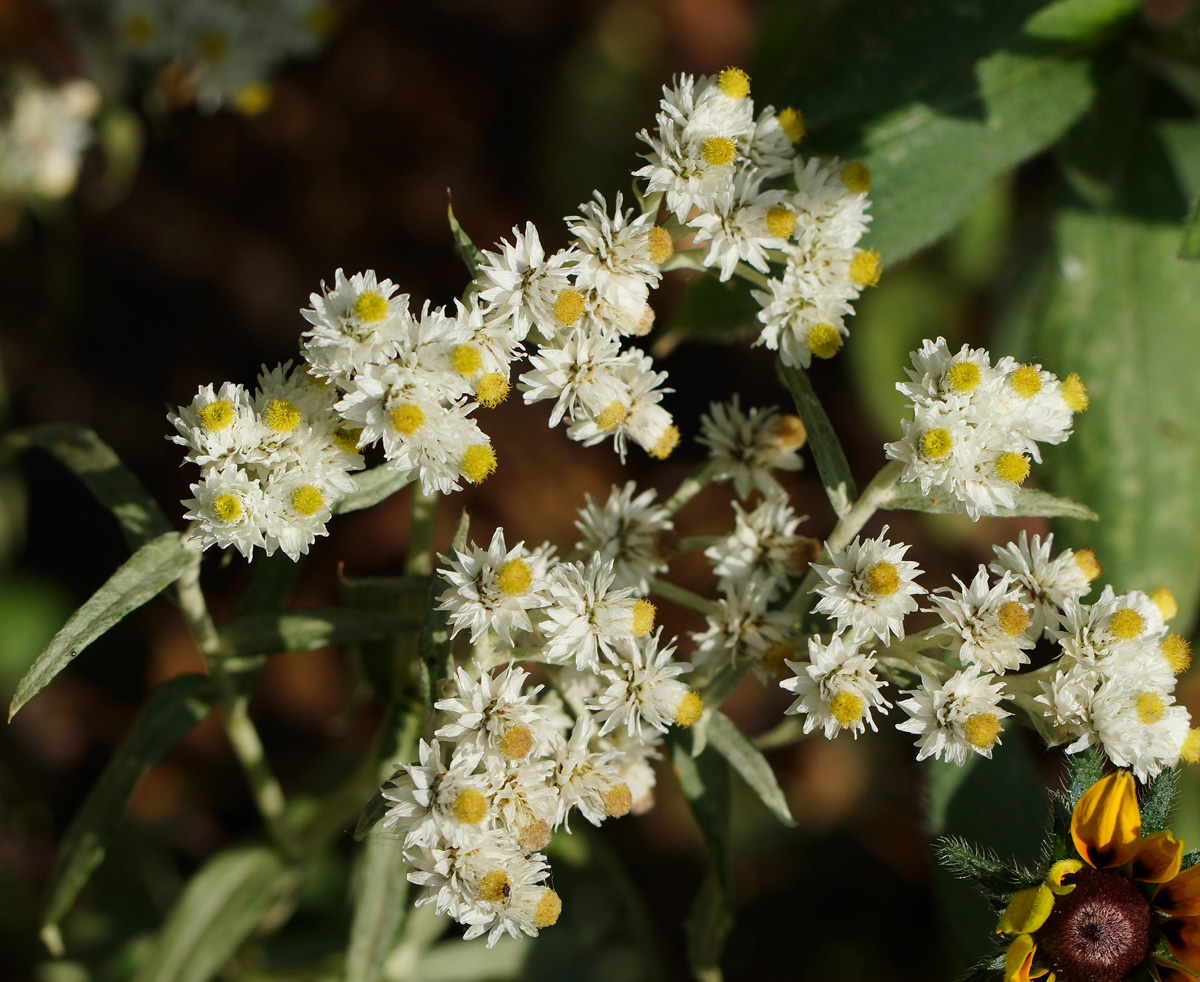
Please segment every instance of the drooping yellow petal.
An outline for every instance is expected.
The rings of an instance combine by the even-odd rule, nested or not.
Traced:
[[[1074,809],[1071,822],[1071,833],[1076,848],[1083,860],[1096,869],[1117,867],[1129,862],[1137,852],[1141,839],[1141,822],[1133,777],[1127,772],[1122,771],[1105,777],[1093,784],[1078,801]]]
[[[1200,917],[1175,917],[1165,922],[1160,930],[1167,943],[1172,955],[1183,965],[1192,972],[1200,971]]]
[[[1033,959],[1036,949],[1035,943],[1029,934],[1020,934],[1011,943],[1005,953],[1005,963],[1004,982],[1030,982],[1030,973]]]
[[[1078,860],[1064,859],[1054,864],[1044,880],[1045,884],[1055,895],[1063,896],[1075,890],[1076,884],[1063,884],[1063,878],[1068,875],[1072,875],[1080,870],[1084,864]]]
[[[1169,831],[1164,831],[1147,837],[1142,840],[1132,866],[1132,875],[1133,879],[1151,883],[1166,883],[1172,880],[1179,874],[1184,848],[1183,840],[1179,840]]]
[[[1182,871],[1175,877],[1160,887],[1154,898],[1154,906],[1176,917],[1200,915],[1200,864]]]
[[[1025,934],[1035,931],[1042,926],[1050,914],[1055,896],[1045,884],[1019,891],[1014,894],[996,926],[995,933]]]

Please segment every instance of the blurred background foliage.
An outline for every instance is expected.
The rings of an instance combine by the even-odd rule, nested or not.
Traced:
[[[320,57],[290,65],[275,81],[271,105],[254,117],[156,109],[149,101],[105,108],[75,196],[35,211],[8,208],[0,225],[0,350],[4,423],[19,426],[66,419],[96,429],[174,517],[189,480],[165,434],[164,412],[209,381],[241,380],[296,351],[306,297],[337,268],[379,270],[419,300],[448,303],[466,283],[445,220],[446,192],[475,243],[487,245],[529,219],[557,246],[561,220],[592,192],[628,189],[640,127],[651,124],[660,86],[675,72],[747,67],[759,102],[800,107],[810,130],[802,152],[865,160],[874,174],[871,245],[884,255],[884,280],[862,301],[843,355],[811,373],[861,486],[883,462],[882,443],[899,435],[901,368],[925,336],[979,344],[1085,378],[1093,401],[1069,443],[1048,452],[1043,485],[1094,507],[1102,521],[1054,528],[1064,545],[1095,548],[1115,589],[1172,587],[1182,608],[1174,629],[1192,635],[1200,591],[1200,385],[1200,227],[1200,8],[1190,0],[811,0],[688,0],[395,4],[345,0],[338,30]],[[163,738],[163,756],[135,785],[100,866],[62,924],[66,958],[51,959],[38,939],[45,893],[63,832],[151,691],[204,667],[172,605],[159,598],[104,637],[20,713],[0,739],[0,977],[46,981],[339,979],[363,850],[346,831],[299,872],[280,868],[253,836],[254,812],[216,718]],[[874,739],[795,743],[769,752],[799,827],[784,830],[735,778],[729,790],[735,922],[722,963],[728,978],[952,978],[991,944],[984,905],[933,870],[929,838],[951,831],[1020,858],[1034,851],[1062,757],[1014,731],[989,764],[916,766],[908,739],[886,730]],[[409,916],[386,961],[387,979],[686,978],[685,920],[702,879],[704,842],[664,763],[655,810],[552,845],[564,918],[535,942],[464,945],[425,911]],[[743,292],[681,274],[658,291],[658,330],[648,339],[677,390],[670,402],[686,441],[666,465],[578,447],[513,398],[490,418],[500,472],[441,508],[436,542],[444,549],[464,507],[477,542],[503,524],[511,537],[572,544],[575,508],[627,476],[669,492],[700,456],[690,439],[708,402],[740,390],[748,403],[787,402],[767,352],[745,344],[754,309]],[[28,454],[0,469],[0,682],[7,694],[68,615],[128,556],[116,523],[49,457]],[[269,658],[256,681],[252,706],[278,774],[302,808],[358,759],[381,715],[346,653],[331,649]],[[318,541],[287,597],[295,608],[336,603],[339,576],[399,573],[407,539],[407,495],[335,521],[331,540]],[[885,516],[938,586],[990,557],[990,546],[1043,523],[901,514]],[[0,58],[32,61],[52,77],[71,73],[71,54],[51,11],[30,0],[0,3]],[[748,677],[724,708],[750,736],[772,729],[789,699]],[[155,963],[154,934],[196,870],[206,878],[182,900],[210,934],[176,938],[172,964]],[[826,534],[834,520],[812,467],[786,481],[811,535]],[[710,487],[682,515],[682,535],[714,533],[729,525],[728,492]],[[209,570],[213,610],[225,617],[247,578],[237,559]],[[1176,830],[1200,842],[1200,782],[1186,774]],[[713,587],[704,563],[694,555],[672,565],[672,580],[701,593]],[[660,615],[670,634],[698,627],[689,614],[664,602]],[[1197,714],[1200,688],[1185,678],[1179,696]]]

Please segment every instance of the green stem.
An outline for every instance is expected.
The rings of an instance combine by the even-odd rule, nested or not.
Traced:
[[[747,264],[739,261],[734,269],[734,274],[740,278],[758,286],[766,288],[770,282],[770,278]]]
[[[891,461],[880,470],[839,521],[827,539],[820,559],[827,561],[834,552],[843,550],[877,511],[889,501],[903,471],[903,464],[899,461]],[[807,599],[819,578],[817,571],[811,568],[787,604],[785,609],[806,614],[811,605]]]
[[[704,616],[717,613],[720,609],[718,604],[693,592],[666,581],[656,579],[651,581],[650,588],[650,593],[672,601]]]
[[[704,550],[715,544],[724,540],[727,536],[715,535],[696,535],[684,537],[679,540],[677,548],[679,553],[684,553]]]
[[[434,522],[436,517],[437,494],[429,495],[424,492],[419,481],[412,483],[412,513],[408,553],[405,569],[406,575],[427,575],[432,571]]]
[[[675,515],[693,498],[711,482],[713,470],[710,462],[705,462],[697,467],[684,479],[676,490],[663,506],[669,514]]]
[[[199,581],[200,557],[198,553],[193,564],[177,582],[176,588],[180,609],[204,659],[209,672],[218,688],[220,712],[228,738],[249,785],[254,801],[271,837],[287,855],[294,857],[298,854],[297,844],[284,822],[285,798],[283,791],[268,762],[262,742],[248,711],[248,696],[238,692],[228,673],[219,633],[208,609]]]

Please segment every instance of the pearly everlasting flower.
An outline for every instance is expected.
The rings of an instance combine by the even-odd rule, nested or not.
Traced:
[[[486,758],[487,782],[491,792],[491,803],[503,826],[511,832],[524,852],[538,851],[548,844],[552,836],[552,827],[559,810],[559,792],[554,777],[556,766],[553,756],[566,740],[558,739],[548,751],[549,756],[515,763],[493,756]]]
[[[621,363],[619,342],[615,337],[603,335],[589,335],[579,331],[568,331],[557,345],[540,347],[529,360],[533,370],[520,376],[519,380],[525,404],[529,404],[548,399],[556,400],[548,423],[551,427],[558,425],[565,415],[569,420],[594,419],[613,403],[627,405],[628,389],[618,374]]]
[[[527,223],[523,235],[515,226],[512,230],[513,242],[501,239],[499,252],[484,251],[479,273],[480,290],[479,299],[486,303],[488,318],[511,323],[516,341],[523,341],[534,326],[546,337],[552,337],[556,330],[555,304],[562,292],[572,286],[568,268],[577,260],[573,250],[564,250],[547,257],[536,228],[532,223]]]
[[[610,662],[617,660],[612,647],[620,640],[632,637],[635,599],[633,589],[614,587],[613,562],[594,554],[590,561],[558,564],[548,576],[547,590],[550,600],[547,619],[541,626],[546,638],[544,654],[547,661],[557,664],[573,663],[582,671],[599,672],[601,657]]]
[[[694,239],[697,244],[709,242],[709,248],[703,260],[705,266],[719,268],[721,282],[730,279],[738,263],[743,261],[763,274],[769,271],[767,250],[783,248],[789,235],[779,235],[772,232],[768,217],[772,209],[782,205],[785,195],[784,191],[762,191],[760,187],[763,176],[744,171],[738,174],[730,184],[715,195],[713,210],[699,214],[689,221],[689,225],[697,230]]]
[[[1002,719],[1013,714],[998,705],[1004,694],[1003,683],[986,673],[976,664],[954,674],[943,683],[923,672],[920,688],[903,692],[908,698],[898,704],[911,718],[897,725],[896,729],[917,735],[918,761],[930,756],[962,765],[971,752],[990,758],[994,745],[998,745]]]
[[[385,786],[383,796],[393,802],[383,820],[384,827],[404,836],[405,844],[431,845],[443,839],[456,845],[466,845],[485,827],[490,807],[486,776],[475,773],[482,758],[482,752],[464,747],[456,747],[449,765],[442,763],[440,746],[436,739],[429,742],[421,740],[419,746],[419,763],[397,763],[398,772],[390,787]]]
[[[691,671],[692,664],[674,661],[674,645],[660,646],[661,628],[654,636],[627,640],[616,646],[617,661],[603,667],[599,673],[606,687],[588,706],[600,728],[600,737],[622,726],[630,737],[635,737],[644,742],[652,738],[652,732],[665,733],[670,725],[689,726],[699,717],[700,698],[677,677]]]
[[[959,589],[940,588],[938,592],[930,595],[931,607],[925,609],[940,616],[942,623],[929,631],[927,637],[931,639],[944,635],[952,637],[951,650],[964,665],[976,664],[986,671],[1002,674],[1030,663],[1025,651],[1033,647],[1035,640],[1025,632],[1030,620],[1029,607],[1023,602],[1021,591],[1012,581],[1011,574],[1006,571],[994,585],[989,583],[988,569],[981,565],[969,587],[956,577]]]
[[[598,553],[602,559],[613,561],[614,585],[620,588],[630,587],[643,594],[649,591],[650,578],[667,569],[668,542],[674,523],[665,508],[653,504],[656,492],[648,490],[636,495],[636,483],[630,480],[620,490],[614,485],[605,504],[601,507],[587,494],[585,507],[579,511],[580,518],[574,523],[582,536],[575,548],[585,554]]]
[[[555,778],[560,793],[559,810],[555,825],[566,825],[569,832],[569,816],[572,809],[577,809],[588,822],[598,826],[606,817],[620,817],[629,811],[632,801],[629,789],[620,779],[616,750],[591,750],[591,743],[596,734],[596,725],[588,714],[584,714],[578,718],[569,740],[562,745],[556,755],[557,768]]]
[[[784,496],[767,497],[755,508],[747,513],[737,501],[732,502],[735,513],[735,527],[730,535],[705,550],[704,556],[713,564],[714,572],[720,579],[723,590],[728,584],[743,589],[762,589],[772,598],[787,584],[788,577],[800,574],[806,567],[815,547],[813,540],[796,534],[796,528],[808,516],[796,516]]]
[[[181,502],[186,509],[185,519],[197,524],[188,537],[201,541],[203,549],[214,543],[221,548],[235,547],[247,559],[252,558],[253,549],[266,546],[262,529],[270,520],[273,503],[263,492],[257,480],[251,478],[233,463],[209,470],[198,484],[190,485],[194,497]]]
[[[411,325],[407,294],[393,296],[398,288],[388,279],[379,280],[374,270],[354,274],[348,279],[340,267],[335,273],[334,289],[330,290],[322,281],[320,294],[310,294],[310,307],[300,312],[312,327],[304,333],[304,354],[314,375],[332,380],[342,386],[354,374],[371,365],[382,365],[397,355],[406,341]]]
[[[1100,686],[1091,702],[1091,719],[1098,741],[1111,761],[1119,767],[1129,767],[1140,781],[1145,781],[1179,762],[1181,748],[1190,728],[1190,717],[1186,708],[1175,704],[1172,697],[1132,679],[1108,679]]]
[[[100,94],[93,82],[83,79],[74,79],[57,86],[48,85],[30,75],[18,74],[11,82],[12,93],[7,93],[7,118],[0,120],[0,197],[19,197],[62,198],[74,189],[85,151],[94,136],[90,120],[100,106]]]
[[[707,630],[691,634],[697,649],[692,660],[710,672],[748,658],[758,663],[767,659],[772,652],[787,647],[787,639],[794,626],[795,616],[785,611],[767,610],[767,594],[761,589],[748,588],[744,590],[728,584],[724,597],[718,600],[716,611],[707,615]]]
[[[629,790],[631,801],[630,813],[637,815],[644,814],[652,808],[655,800],[656,774],[651,762],[662,758],[657,748],[661,745],[662,738],[654,733],[648,734],[646,740],[640,735],[630,736],[626,730],[617,728],[604,737],[597,740],[598,749],[617,752],[613,760],[618,778]]]
[[[995,575],[1010,573],[1014,583],[1022,590],[1022,601],[1032,607],[1027,633],[1035,639],[1044,632],[1048,635],[1060,624],[1062,607],[1068,598],[1079,600],[1091,589],[1091,581],[1076,560],[1074,552],[1068,548],[1051,559],[1053,535],[1048,535],[1044,542],[1036,534],[1029,540],[1023,530],[1015,544],[1011,542],[1003,547],[993,546],[997,560],[988,566]]]
[[[611,218],[604,196],[596,190],[593,201],[580,204],[580,214],[566,217],[566,225],[576,241],[576,264],[572,269],[577,290],[595,293],[599,299],[618,307],[639,307],[645,304],[650,286],[661,278],[658,266],[651,258],[649,238],[652,228],[651,215],[645,213],[632,219],[633,211],[622,208],[622,195],[618,191]]]
[[[805,440],[804,426],[796,416],[779,414],[775,407],[753,409],[743,413],[736,393],[728,403],[711,403],[707,414],[702,417],[700,442],[708,447],[714,481],[732,480],[739,498],[746,498],[755,490],[769,496],[783,494],[784,490],[770,471],[774,469],[793,471],[801,469],[803,462],[797,453]]]
[[[447,611],[453,637],[466,628],[470,630],[472,644],[476,644],[487,630],[495,632],[506,646],[513,647],[512,631],[517,630],[529,631],[532,627],[528,611],[548,604],[544,579],[535,575],[538,565],[537,559],[520,542],[510,549],[506,548],[503,529],[497,528],[486,551],[472,544],[469,552],[456,551],[456,559],[438,556],[447,565],[438,572],[450,587],[439,596],[438,609]]]
[[[914,562],[902,559],[910,546],[902,544],[893,545],[884,537],[889,529],[885,526],[877,538],[864,541],[856,537],[844,552],[834,551],[830,554],[831,566],[812,564],[824,584],[813,589],[821,598],[813,610],[835,618],[839,633],[848,629],[855,637],[874,635],[886,643],[893,634],[898,639],[904,637],[903,617],[917,609],[916,596],[927,592],[914,579],[922,572]]]
[[[527,692],[522,691],[529,674],[522,669],[511,664],[495,677],[484,672],[477,678],[458,667],[454,675],[452,695],[435,703],[434,708],[442,713],[446,721],[434,733],[438,739],[470,746],[492,756],[515,762],[548,753],[552,747],[556,733],[541,707],[532,701],[542,689],[540,685]]]
[[[818,636],[811,637],[808,642],[809,662],[787,661],[787,666],[795,673],[794,677],[782,680],[780,686],[796,695],[796,701],[784,712],[804,715],[804,734],[821,727],[826,739],[832,739],[843,730],[849,730],[855,738],[869,726],[875,732],[876,726],[872,711],[885,712],[892,705],[881,694],[882,683],[874,673],[876,662],[872,655],[860,649],[860,644],[848,635],[838,634],[823,644]]]

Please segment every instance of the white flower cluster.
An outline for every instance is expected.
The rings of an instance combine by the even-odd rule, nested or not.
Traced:
[[[562,902],[544,883],[550,870],[541,851],[576,810],[591,823],[651,808],[656,777],[650,765],[665,732],[671,725],[690,726],[699,716],[703,703],[678,677],[691,667],[673,659],[674,647],[661,644],[661,632],[652,635],[653,606],[635,597],[633,588],[614,586],[614,561],[595,554],[585,562],[555,561],[550,548],[507,547],[499,529],[486,550],[473,546],[448,559],[440,574],[448,585],[438,605],[447,612],[453,636],[468,630],[477,652],[494,646],[534,648],[570,709],[554,693],[537,698],[543,686],[527,688],[528,672],[511,664],[496,676],[456,669],[448,695],[436,703],[439,725],[433,742],[421,744],[419,764],[401,764],[403,772],[383,794],[394,802],[383,823],[403,836],[410,881],[425,887],[420,899],[467,926],[467,939],[487,933],[489,946],[503,933],[534,935],[557,920]]]
[[[718,269],[721,280],[728,280],[743,263],[766,288],[753,294],[763,308],[758,316],[764,327],[758,342],[779,351],[785,365],[807,367],[814,355],[828,359],[841,347],[852,302],[879,277],[879,254],[857,248],[868,223],[870,175],[865,166],[797,157],[795,146],[805,134],[801,115],[789,107],[777,114],[769,105],[756,114],[747,74],[732,67],[713,77],[680,76],[663,93],[654,134],[642,130],[641,139],[650,146],[646,165],[634,173],[645,180],[648,194],[664,193],[668,211],[693,231],[696,244],[708,244],[702,264]],[[794,180],[795,190],[763,186],[786,176]],[[772,262],[783,265],[781,274],[770,277]]]
[[[2,99],[8,112],[0,117],[0,198],[59,198],[69,193],[75,186],[83,155],[93,138],[90,120],[99,106],[99,96],[94,84],[82,79],[75,79],[56,86],[46,84],[30,74],[17,73],[11,78]]]
[[[896,728],[917,735],[918,760],[931,756],[962,764],[972,752],[989,757],[1011,712],[999,704],[1023,696],[1022,711],[1042,716],[1050,733],[1060,732],[1070,754],[1097,743],[1117,766],[1128,767],[1143,781],[1184,759],[1200,759],[1200,731],[1191,731],[1188,710],[1174,702],[1175,677],[1190,664],[1190,647],[1182,637],[1166,633],[1165,620],[1177,610],[1169,591],[1114,593],[1108,586],[1092,606],[1081,602],[1101,570],[1090,550],[1052,552],[1053,536],[1030,538],[1023,531],[1016,542],[995,548],[996,561],[979,569],[970,584],[936,590],[923,610],[940,620],[924,637],[940,645],[945,661],[918,657],[919,687],[901,692],[906,719]],[[821,579],[815,611],[836,620],[837,632],[826,644],[817,636],[809,640],[809,662],[787,662],[797,675],[780,683],[798,697],[788,712],[805,714],[804,732],[820,727],[828,738],[848,728],[855,736],[873,722],[871,711],[887,711],[874,670],[893,645],[904,640],[903,617],[917,610],[916,564],[901,560],[907,546],[893,545],[880,535],[876,540],[855,541],[828,566],[814,566]],[[1036,671],[1022,672],[1039,642],[1051,648]],[[894,664],[914,664],[900,657]]]
[[[334,407],[336,392],[289,363],[261,373],[254,393],[235,383],[202,386],[190,404],[167,416],[177,432],[171,440],[188,448],[186,460],[201,466],[201,481],[190,486],[194,497],[183,502],[188,511],[185,517],[195,523],[191,534],[206,548],[215,544],[222,548],[235,547],[249,559],[257,546],[271,555],[279,548],[294,560],[307,551],[316,536],[325,535],[332,504],[357,487],[349,473],[364,464]]]
[[[911,354],[910,382],[897,384],[897,389],[909,398],[914,419],[902,421],[904,439],[885,445],[886,454],[904,464],[903,480],[918,483],[924,495],[936,487],[973,519],[1014,506],[1021,486],[1030,471],[1030,459],[1041,463],[1039,443],[1058,444],[1070,437],[1073,413],[1087,408],[1088,396],[1077,374],[1062,381],[1039,365],[1017,363],[1012,357],[1002,357],[993,367],[988,351],[964,346],[954,354],[943,338],[924,341],[921,349]]]
[[[206,112],[230,105],[250,114],[262,110],[269,100],[268,82],[286,59],[313,54],[334,31],[338,15],[329,0],[190,0],[186,5],[169,0],[64,0],[59,5],[90,75],[107,88],[119,93],[135,65],[157,68],[172,63],[179,66],[181,80],[194,90],[198,106]]]

